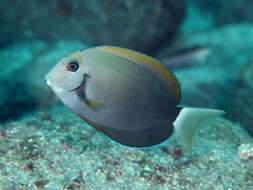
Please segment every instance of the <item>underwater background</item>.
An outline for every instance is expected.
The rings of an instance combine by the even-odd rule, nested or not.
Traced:
[[[253,189],[253,50],[253,1],[245,0],[182,0],[178,1],[168,0],[111,0],[103,1],[71,0],[40,1],[2,0],[0,4],[0,109],[0,190],[79,190],[94,189],[155,190],[162,189],[239,190],[248,190]],[[182,105],[222,109],[226,111],[225,115],[211,122],[197,134],[191,157],[185,153],[176,134],[159,147],[139,150],[124,147],[112,141],[76,116],[64,106],[45,83],[44,76],[62,57],[81,49],[98,45],[113,45],[134,49],[165,61],[185,52],[185,63],[181,65],[171,65],[171,68],[181,84],[182,90]]]

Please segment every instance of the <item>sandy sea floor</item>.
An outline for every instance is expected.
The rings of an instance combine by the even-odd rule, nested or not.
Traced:
[[[125,189],[129,190],[140,189],[238,189],[246,190],[253,189],[253,156],[253,142],[241,127],[223,118],[216,119],[203,128],[196,136],[192,156],[187,156],[181,148],[180,142],[175,134],[165,143],[155,148],[142,150],[127,148],[112,141],[85,123],[66,108],[61,106],[47,111],[43,111],[25,116],[17,121],[11,121],[1,126],[0,147],[0,189],[30,190],[37,189],[54,190],[69,189]],[[182,154],[178,155],[178,150],[182,150]]]

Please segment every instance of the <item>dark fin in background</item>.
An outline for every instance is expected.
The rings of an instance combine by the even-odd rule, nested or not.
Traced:
[[[183,49],[178,51],[172,52],[171,51],[170,55],[160,58],[161,62],[168,67],[168,68],[173,70],[176,69],[184,68],[193,66],[198,65],[204,64],[206,59],[207,59],[210,54],[211,53],[209,48],[205,46],[194,46],[192,47]]]

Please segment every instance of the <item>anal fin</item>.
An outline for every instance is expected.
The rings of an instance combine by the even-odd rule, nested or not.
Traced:
[[[104,127],[104,133],[114,141],[115,141],[121,144],[129,147],[142,148],[151,147],[160,144],[168,139],[172,133],[173,131],[173,126],[166,122],[160,123],[162,122],[158,122],[158,123],[153,125],[146,128],[126,129],[116,128]]]

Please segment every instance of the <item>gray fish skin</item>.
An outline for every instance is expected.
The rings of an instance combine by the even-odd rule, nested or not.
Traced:
[[[165,140],[171,135],[173,126],[172,124],[175,120],[178,112],[172,99],[168,91],[163,82],[156,77],[153,73],[141,66],[123,58],[101,51],[95,51],[92,49],[87,49],[82,55],[85,61],[86,77],[83,77],[83,82],[79,87],[73,90],[61,92],[55,90],[55,92],[64,104],[84,120],[94,122],[102,128],[104,133],[116,141],[128,146],[143,147],[150,146],[160,143]],[[99,105],[99,109],[94,109],[85,103],[84,98],[85,96],[90,99],[95,101]]]
[[[100,111],[98,110],[96,111],[80,100],[80,98],[76,91],[72,91],[70,92],[55,92],[64,104],[72,111],[80,117],[89,123],[98,125],[101,129],[100,130],[113,140],[123,145],[133,147],[138,147],[140,148],[153,146],[161,143],[167,139],[171,135],[173,131],[173,126],[172,124],[182,108],[174,109],[171,110],[171,115],[167,109],[167,114],[163,116],[151,113],[151,115],[144,119],[143,118],[137,119],[135,117],[129,118],[129,122],[123,122],[115,115],[110,118],[104,119],[106,120],[94,118]],[[114,118],[113,125],[107,124],[105,125],[108,119],[109,119],[110,123]],[[103,111],[99,114],[103,115]],[[174,119],[168,117],[169,115]],[[98,123],[103,121],[104,123]],[[129,128],[126,127],[129,126]]]
[[[87,119],[100,123],[102,123],[107,126],[116,126],[120,120],[122,128],[130,128],[135,126],[133,125],[139,125],[143,122],[143,118],[149,118],[152,113],[159,119],[169,115],[168,111],[170,106],[175,107],[171,97],[163,82],[157,79],[155,75],[146,69],[136,64],[125,59],[106,52],[88,50],[83,54],[85,61],[92,56],[92,60],[86,62],[85,66],[88,71],[87,73],[88,77],[84,88],[86,95],[89,99],[94,100],[99,104],[101,108],[97,110],[93,117]],[[145,127],[144,124],[138,127]],[[173,121],[176,118],[172,118]]]
[[[202,123],[210,117],[221,115],[223,112],[219,110],[215,110],[194,108],[185,108],[177,106],[181,97],[181,91],[180,86],[175,77],[164,65],[152,58],[131,50],[116,47],[106,46],[103,48],[98,47],[76,52],[62,59],[46,76],[47,83],[66,106],[76,114],[113,140],[124,145],[132,147],[150,147],[161,143],[167,139],[173,132],[173,125],[183,139],[182,140],[188,150],[191,150],[192,137]],[[78,63],[78,67],[74,67],[74,72],[70,66],[73,62]]]

